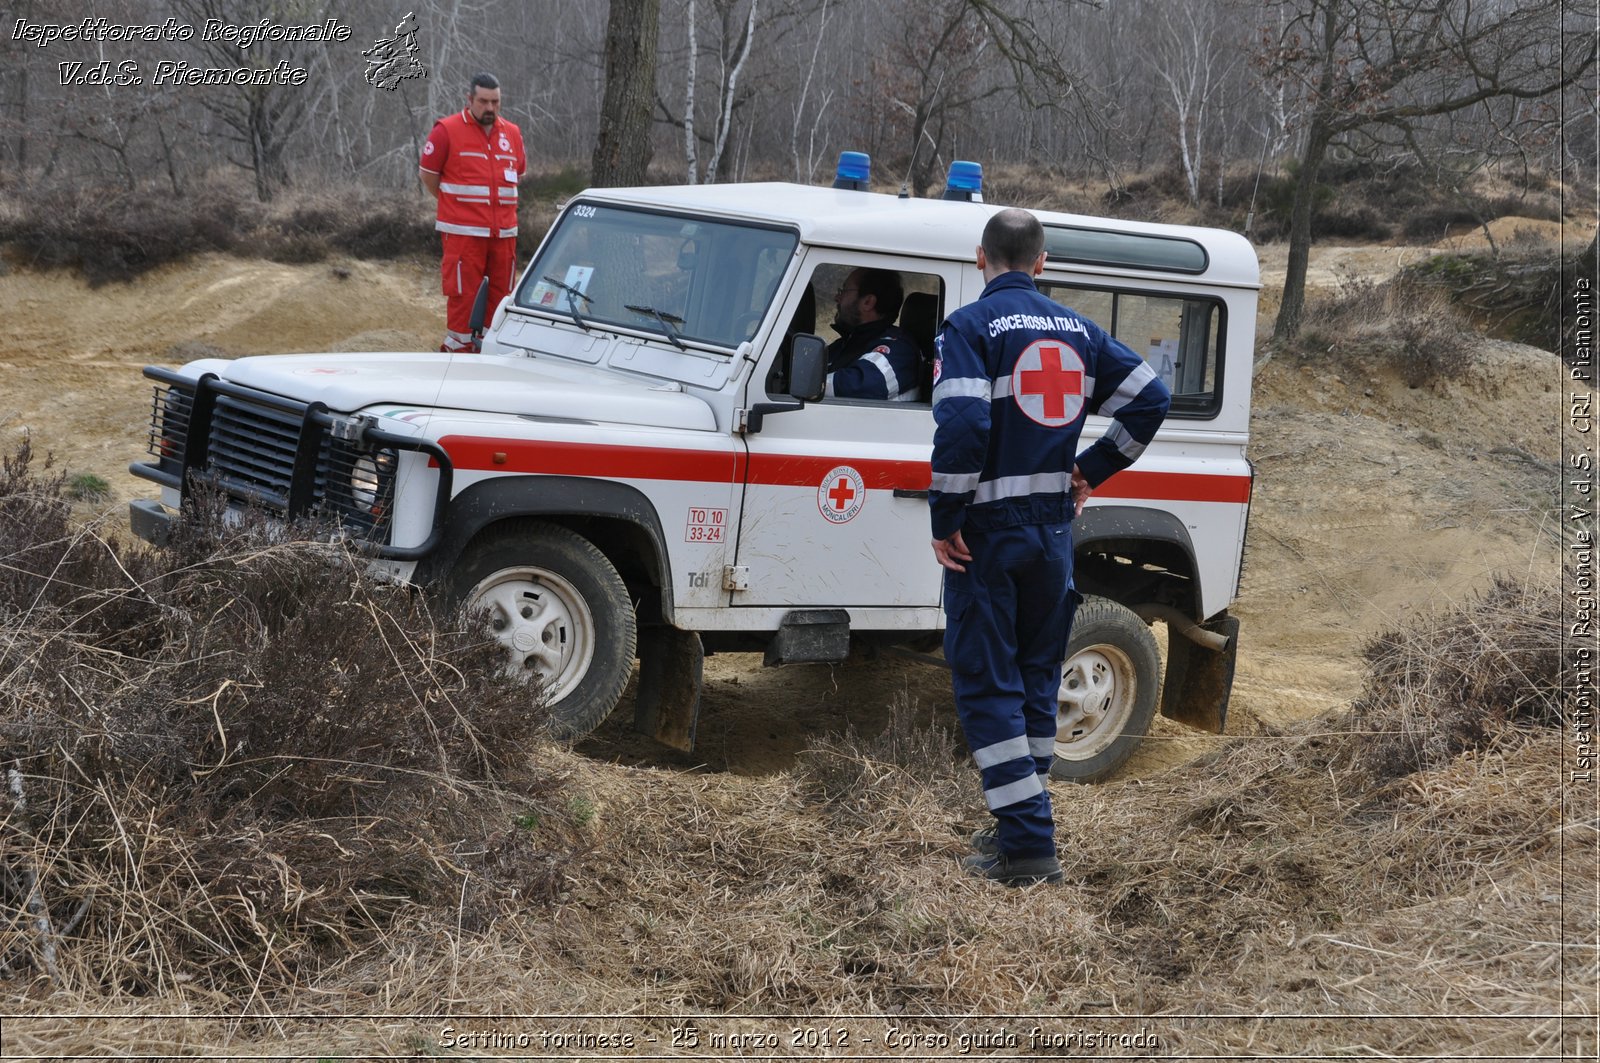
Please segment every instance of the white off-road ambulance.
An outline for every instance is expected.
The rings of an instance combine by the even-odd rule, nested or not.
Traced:
[[[844,178],[831,188],[772,183],[590,190],[566,203],[511,296],[492,312],[480,353],[322,353],[198,360],[173,371],[155,367],[149,459],[131,470],[161,486],[160,498],[131,504],[134,530],[159,542],[189,493],[204,485],[241,507],[334,520],[387,571],[477,610],[505,648],[510,667],[533,678],[565,735],[587,734],[614,709],[638,660],[637,725],[682,749],[693,745],[703,652],[763,651],[769,664],[844,660],[852,648],[936,649],[944,620],[927,508],[933,426],[926,369],[918,402],[824,398],[824,326],[843,278],[858,266],[898,271],[907,294],[898,319],[930,358],[939,322],[983,289],[973,250],[991,213],[966,163],[939,200],[870,193]],[[1227,613],[1238,587],[1253,473],[1246,457],[1259,264],[1247,240],[1231,232],[1036,211],[1048,236],[1041,291],[1093,319],[1150,362],[1175,395],[1167,422],[1138,463],[1101,486],[1074,527],[1080,607],[1062,677],[1055,774],[1076,781],[1103,778],[1129,757],[1159,711],[1198,728],[1223,729],[1239,623]],[[1153,624],[1167,630],[1165,684]],[[1105,418],[1089,417],[1085,443],[1107,428]]]

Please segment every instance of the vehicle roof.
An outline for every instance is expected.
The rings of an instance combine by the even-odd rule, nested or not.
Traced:
[[[907,198],[884,194],[778,182],[589,189],[578,199],[684,211],[795,227],[806,244],[971,261],[985,223],[1006,204]],[[1051,260],[1049,270],[1110,272],[1171,278],[1185,276],[1215,284],[1259,287],[1259,263],[1253,247],[1245,237],[1226,230],[1102,218],[1028,208],[1044,223],[1113,232],[1189,238],[1203,245],[1209,258],[1205,273],[1196,275],[1136,268],[1083,267]]]

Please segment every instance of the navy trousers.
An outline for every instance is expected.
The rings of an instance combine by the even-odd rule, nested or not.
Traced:
[[[1013,858],[1055,855],[1053,820],[1047,780],[1055,741],[1061,668],[1078,596],[1072,588],[1072,538],[1069,523],[1015,526],[991,531],[963,530],[963,538],[972,556],[965,573],[945,572],[944,603],[946,614],[945,655],[952,668],[954,693],[962,729],[981,775],[985,801],[997,820],[999,851]]]

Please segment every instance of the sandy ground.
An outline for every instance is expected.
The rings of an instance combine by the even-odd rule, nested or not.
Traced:
[[[1348,701],[1358,692],[1363,640],[1414,612],[1469,599],[1499,573],[1515,578],[1554,570],[1559,549],[1553,515],[1559,476],[1560,368],[1553,355],[1513,344],[1486,342],[1464,369],[1433,388],[1409,389],[1391,374],[1361,370],[1330,355],[1325,364],[1294,366],[1281,359],[1257,361],[1251,451],[1257,472],[1246,569],[1236,611],[1244,623],[1229,733],[1257,735]],[[125,524],[126,501],[154,493],[125,469],[143,457],[151,390],[138,371],[148,363],[174,366],[194,357],[314,350],[421,349],[436,344],[443,311],[430,263],[334,262],[294,266],[210,256],[92,291],[70,274],[11,271],[0,276],[0,304],[8,308],[0,365],[0,439],[9,450],[24,433],[67,474],[94,473],[110,484],[110,497],[96,504],[111,525]],[[955,727],[947,672],[898,658],[772,670],[749,654],[709,658],[699,746],[692,757],[672,753],[633,733],[628,701],[581,749],[603,759],[754,774],[782,770],[811,736],[852,726],[868,734],[882,729],[890,703],[905,698],[944,726]],[[1310,282],[1314,291],[1388,275],[1430,248],[1322,247],[1314,249]],[[1162,720],[1127,770],[1147,775],[1205,752],[1216,740]],[[1553,241],[1562,235],[1552,224],[1501,219],[1496,241]],[[1264,329],[1282,279],[1284,247],[1262,248]],[[1566,242],[1589,239],[1589,228],[1568,227]],[[1457,243],[1483,243],[1480,233],[1459,237]]]

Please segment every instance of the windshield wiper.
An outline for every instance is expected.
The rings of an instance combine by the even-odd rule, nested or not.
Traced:
[[[660,323],[666,336],[680,350],[688,350],[674,327],[674,323],[680,325],[684,323],[684,318],[668,313],[664,313],[651,306],[625,304],[625,308],[633,312],[644,315],[651,315]]]
[[[589,302],[594,301],[586,293],[549,275],[543,275],[542,279],[564,291],[570,296],[574,296]],[[568,309],[575,323],[586,332],[591,328],[579,313],[575,302],[570,297]]]

